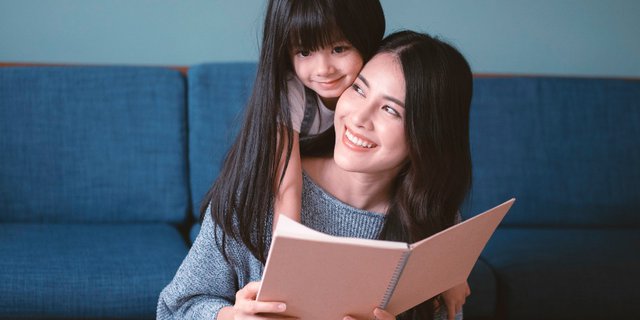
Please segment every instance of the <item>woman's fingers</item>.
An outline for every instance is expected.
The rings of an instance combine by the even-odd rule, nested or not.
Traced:
[[[390,313],[385,310],[379,308],[375,308],[377,309],[374,309],[374,316],[379,320],[395,320],[396,318]]]
[[[280,313],[286,311],[286,304],[279,302],[271,302],[255,301],[260,286],[260,282],[250,282],[243,288],[236,293],[236,302],[234,307],[236,315],[254,315],[260,313]],[[249,316],[247,319],[251,319]]]
[[[249,282],[246,286],[239,290],[236,294],[236,299],[255,299],[257,295],[257,293],[260,287],[260,282]]]
[[[271,313],[280,313],[286,311],[286,306],[284,303],[274,302],[248,301],[246,300],[236,305],[238,310],[246,314]]]

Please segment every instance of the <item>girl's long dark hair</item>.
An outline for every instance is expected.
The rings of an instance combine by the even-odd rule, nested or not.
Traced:
[[[264,263],[266,259],[266,236],[270,230],[268,224],[274,203],[276,180],[283,177],[276,177],[277,168],[284,150],[288,162],[292,147],[292,135],[290,111],[288,104],[287,79],[294,72],[291,64],[290,51],[293,46],[308,50],[322,48],[344,38],[352,44],[366,61],[375,53],[384,34],[385,26],[384,15],[379,0],[269,0],[264,25],[261,51],[253,90],[247,105],[241,130],[225,158],[220,174],[203,200],[200,210],[202,217],[210,204],[213,221],[223,229],[222,244],[224,249],[227,235],[243,243],[257,259]],[[281,141],[288,141],[288,145],[278,144],[279,136]]]

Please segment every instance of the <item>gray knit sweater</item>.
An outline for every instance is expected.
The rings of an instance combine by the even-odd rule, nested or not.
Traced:
[[[220,309],[234,304],[236,292],[252,281],[260,281],[264,266],[240,243],[228,238],[227,248],[230,258],[236,263],[232,267],[222,256],[221,249],[216,243],[216,236],[220,237],[221,232],[214,231],[218,226],[213,223],[209,211],[207,211],[199,234],[172,281],[164,288],[160,295],[157,307],[157,319],[215,319]],[[354,208],[338,200],[324,191],[307,176],[303,174],[302,211],[301,215],[303,224],[327,234],[371,239],[376,238],[385,220],[383,215]],[[446,319],[446,313],[437,314],[436,318]],[[460,320],[462,315],[458,314],[456,318]],[[272,230],[270,224],[266,230]]]

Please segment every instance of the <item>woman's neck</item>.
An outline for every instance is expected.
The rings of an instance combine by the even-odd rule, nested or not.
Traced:
[[[344,170],[336,165],[332,158],[302,158],[302,165],[303,169],[312,180],[327,192],[343,202],[356,208],[363,210],[385,214],[389,205],[391,186],[395,175],[388,175],[384,176],[373,174],[357,172],[349,172]]]

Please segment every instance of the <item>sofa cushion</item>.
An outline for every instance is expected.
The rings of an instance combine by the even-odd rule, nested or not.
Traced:
[[[503,222],[503,226],[603,226],[640,227],[640,190],[637,186],[640,176],[640,80],[548,78],[541,77],[519,78],[475,78],[470,124],[474,179],[468,214],[475,214],[513,197],[517,198],[515,205]]]
[[[490,266],[480,257],[471,271],[468,281],[471,290],[471,294],[467,299],[463,309],[464,317],[472,319],[494,319],[496,313],[497,297],[497,282],[496,277]]]
[[[621,319],[628,318],[632,315],[640,315],[640,305],[636,304],[640,297],[638,290],[640,283],[640,257],[637,253],[640,246],[640,230],[632,228],[606,229],[557,229],[501,228],[495,232],[481,256],[494,268],[498,281],[498,298],[501,302],[498,311],[499,315],[511,319]]]
[[[190,181],[194,216],[198,219],[200,215],[198,210],[204,197],[218,174],[224,158],[229,148],[232,144],[242,123],[242,114],[251,92],[251,88],[255,77],[256,63],[211,63],[193,66],[189,70],[188,77],[189,111],[189,147]]]
[[[187,215],[188,203],[186,108],[185,78],[177,71],[163,68],[122,67],[10,67],[0,69],[0,222],[132,222],[183,221]]]
[[[170,281],[187,252],[185,242],[175,228],[165,224],[110,225],[54,224],[41,225],[35,224],[0,224],[0,304],[0,318],[44,317],[53,318],[154,318],[157,298],[164,285]]]

